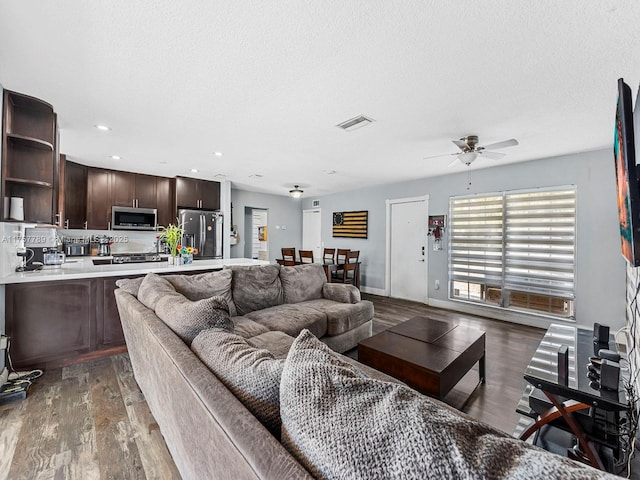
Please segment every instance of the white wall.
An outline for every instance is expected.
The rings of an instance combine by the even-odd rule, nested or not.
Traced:
[[[594,322],[607,323],[615,330],[625,324],[625,262],[621,255],[617,211],[615,200],[615,176],[612,150],[606,149],[515,164],[509,164],[481,170],[469,169],[471,185],[467,191],[467,170],[457,166],[458,173],[375,187],[321,197],[303,198],[302,208],[311,208],[313,199],[319,199],[322,212],[322,236],[325,246],[357,249],[361,251],[362,265],[362,286],[375,293],[387,290],[385,283],[385,200],[429,194],[429,211],[431,215],[448,214],[449,196],[573,184],[577,185],[577,245],[576,320],[578,325],[591,328]],[[433,251],[429,244],[429,292],[430,304],[449,307],[453,304],[462,309],[467,305],[448,301],[447,236],[445,232],[442,251]],[[368,239],[352,239],[332,238],[331,233],[333,211],[369,210],[369,226]],[[496,318],[496,311],[487,307],[479,307],[486,315]],[[435,290],[435,280],[440,280],[441,289]]]
[[[245,242],[251,242],[251,231],[245,231],[245,207],[264,209],[268,210],[268,229],[269,261],[272,262],[281,257],[281,248],[290,247],[301,248],[302,236],[302,210],[300,201],[287,196],[275,195],[232,189],[231,196],[233,211],[233,223],[238,226],[239,242],[231,247],[231,258],[245,257]]]

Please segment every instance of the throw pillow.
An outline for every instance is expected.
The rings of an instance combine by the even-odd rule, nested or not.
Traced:
[[[175,288],[165,278],[153,273],[148,273],[143,280],[138,291],[138,300],[148,308],[155,311],[157,302],[166,295],[172,294],[176,293]]]
[[[245,339],[238,335],[215,329],[210,329],[198,333],[191,346],[192,350],[222,382],[245,406],[276,438],[280,437],[279,391],[282,368],[284,360],[278,360],[267,350],[250,346]]]
[[[116,286],[136,297],[137,297],[139,289],[144,279],[144,275],[143,277],[131,278],[126,278],[120,279],[116,281]]]
[[[213,328],[220,328],[233,333],[233,323],[230,318],[227,304],[225,299],[221,297],[213,297],[193,302],[177,292],[165,295],[158,300],[155,311],[156,315],[184,341],[189,345],[202,330]]]
[[[405,386],[368,378],[355,367],[346,363],[307,331],[303,331],[290,348],[283,370],[280,390],[283,445],[317,478],[379,479],[384,478],[423,479],[429,478],[500,479],[576,479],[617,478],[530,445],[479,422],[463,417]]]
[[[168,275],[163,277],[174,287],[176,291],[193,301],[209,298],[213,296],[220,296],[226,299],[229,308],[230,316],[236,316],[236,309],[231,292],[232,272],[229,270],[220,270],[193,275]]]
[[[231,270],[233,274],[232,286],[233,290],[233,296],[238,315],[245,315],[253,311],[260,310],[274,306],[283,304],[284,302],[282,286],[280,278],[280,265],[262,265],[260,266],[231,266]]]
[[[284,293],[284,302],[290,304],[322,298],[323,286],[326,282],[326,277],[322,265],[318,264],[310,264],[308,265],[286,266],[281,267],[280,276]]]

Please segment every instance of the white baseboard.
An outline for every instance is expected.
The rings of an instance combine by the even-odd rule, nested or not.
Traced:
[[[463,302],[457,302],[445,300],[430,299],[428,303],[431,306],[481,316],[540,328],[548,329],[551,324],[562,322],[560,319],[554,320],[535,315],[531,315],[508,311],[496,308],[478,306]]]
[[[376,295],[383,296],[387,296],[387,292],[383,289],[373,288],[374,287],[361,286],[360,288],[361,292]]]

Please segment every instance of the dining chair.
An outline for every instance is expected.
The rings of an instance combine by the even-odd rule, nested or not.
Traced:
[[[294,248],[281,248],[282,256],[282,265],[288,266],[292,266],[296,264],[296,258],[295,260],[296,253],[296,249]]]
[[[346,258],[345,263],[343,266],[342,275],[343,273],[342,283],[356,285],[357,283],[357,277],[356,279],[359,257],[359,251],[349,251]]]
[[[335,261],[335,255],[336,249],[334,248],[324,248],[323,255],[323,263],[327,263],[327,264],[336,262]]]
[[[314,259],[313,252],[312,250],[299,250],[300,263],[305,264],[314,263]]]
[[[343,277],[343,271],[342,264],[346,263],[347,254],[349,253],[350,249],[337,249],[336,262],[338,266],[334,272],[332,272],[332,278],[340,282]]]

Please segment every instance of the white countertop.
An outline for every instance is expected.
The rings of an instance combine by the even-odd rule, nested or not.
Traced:
[[[243,258],[202,260],[195,260],[192,264],[169,266],[167,262],[159,262],[103,265],[93,265],[92,257],[70,257],[60,268],[45,267],[41,270],[26,272],[15,272],[0,278],[0,284],[12,284],[64,280],[117,276],[144,275],[149,272],[158,273],[179,273],[191,271],[221,269],[225,266],[238,265],[267,265],[269,261],[255,260]],[[105,259],[111,257],[94,257]]]

